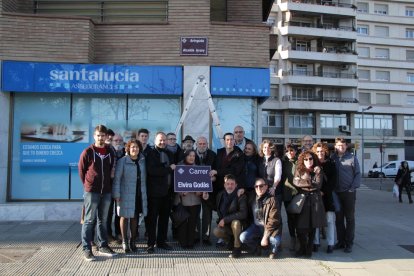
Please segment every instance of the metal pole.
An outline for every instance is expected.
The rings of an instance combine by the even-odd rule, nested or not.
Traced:
[[[362,168],[362,177],[364,177],[364,127],[365,129],[364,122],[364,114],[365,110],[363,107],[362,112],[362,124],[361,141],[361,150],[362,158],[361,156]]]

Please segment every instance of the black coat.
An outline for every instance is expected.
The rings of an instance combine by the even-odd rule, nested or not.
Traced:
[[[225,192],[227,191],[223,190],[217,195],[216,200],[216,207],[218,218],[217,223],[222,219],[224,219],[224,223],[227,224],[231,224],[231,222],[235,220],[239,220],[244,227],[246,226],[247,222],[248,213],[247,198],[244,194],[239,197],[236,194],[236,196],[230,204],[228,210],[227,208],[227,213],[224,217],[223,215],[220,211],[220,204],[222,200],[223,196]]]
[[[148,197],[164,197],[172,193],[173,179],[172,175],[173,171],[170,167],[170,164],[173,164],[173,157],[171,152],[165,149],[159,149],[155,147],[149,151],[146,158],[147,178],[147,193]],[[167,155],[169,160],[169,164],[165,164],[161,162],[160,157],[160,151],[164,151]]]
[[[243,153],[239,148],[235,146],[233,151],[227,156],[225,148],[218,149],[217,154],[217,174],[214,189],[216,194],[223,189],[224,180],[224,176],[228,174],[234,175],[239,188],[244,188],[245,184],[244,178],[245,176],[244,169],[244,157]],[[226,157],[228,161],[226,163]]]
[[[323,194],[322,198],[325,210],[326,211],[330,211],[335,212],[335,208],[334,206],[332,193],[333,193],[336,183],[336,169],[335,164],[331,159],[327,159],[327,161],[320,166],[322,167],[324,174],[324,176],[321,188],[321,190]]]

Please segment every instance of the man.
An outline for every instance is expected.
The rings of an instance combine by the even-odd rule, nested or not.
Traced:
[[[171,246],[166,243],[167,239],[168,225],[169,217],[171,210],[172,186],[172,175],[176,166],[173,162],[173,158],[171,152],[166,149],[166,134],[162,132],[158,132],[155,137],[154,148],[149,151],[146,159],[147,165],[147,175],[148,216],[147,214],[148,224],[147,228],[148,234],[148,243],[147,252],[150,254],[154,253],[154,248],[156,242],[158,247],[167,250],[172,250]]]
[[[242,229],[246,222],[248,212],[246,195],[237,196],[237,185],[235,177],[232,175],[226,175],[224,178],[224,190],[217,195],[216,202],[217,213],[218,215],[217,226],[213,231],[215,236],[224,240],[228,243],[229,249],[232,248],[232,253],[228,256],[231,258],[239,258],[241,254],[241,247],[240,236]]]
[[[174,163],[177,164],[181,159],[183,155],[183,151],[179,145],[178,146],[177,141],[176,134],[171,132],[167,134],[167,149],[173,153],[174,157]]]
[[[305,135],[302,139],[302,147],[301,151],[303,152],[309,150],[311,150],[314,143],[312,136],[308,135]]]
[[[260,254],[261,254],[261,249],[269,247],[270,242],[271,251],[269,258],[276,259],[277,249],[281,241],[280,240],[279,230],[280,226],[280,211],[274,196],[271,195],[268,190],[268,186],[263,178],[258,178],[255,183],[255,191],[257,192],[251,195],[248,201],[248,206],[253,222],[245,231],[241,233],[240,238],[241,242],[247,246],[250,252]]]
[[[182,147],[183,151],[190,150],[194,149],[194,145],[195,141],[192,137],[193,136],[187,135],[182,141]]]
[[[216,153],[209,149],[208,148],[208,142],[206,138],[202,136],[197,138],[196,145],[196,157],[195,164],[205,166],[210,166],[212,171],[216,169]],[[202,240],[203,244],[207,245],[211,245],[210,238],[211,227],[212,215],[212,210],[211,205],[206,202],[207,201],[202,201],[202,217],[201,224]],[[211,203],[211,194],[209,197]],[[200,229],[200,227],[197,228]]]
[[[112,143],[113,136],[115,135],[114,131],[111,129],[107,129],[107,133],[105,142],[106,144],[111,145]]]
[[[140,141],[142,145],[143,150],[142,152],[146,158],[146,156],[147,156],[152,147],[148,144],[149,136],[149,130],[144,128],[140,128],[142,129],[139,129],[137,134],[136,139]]]
[[[225,146],[217,151],[217,169],[212,171],[216,177],[215,188],[216,188],[213,192],[215,195],[223,189],[224,180],[224,176],[228,174],[234,175],[238,184],[239,189],[244,188],[244,175],[245,177],[244,169],[245,171],[243,151],[236,147],[235,144],[234,135],[231,133],[226,133],[223,137]]]
[[[108,212],[111,201],[111,174],[115,161],[114,153],[110,145],[105,144],[107,129],[104,125],[97,125],[94,131],[94,137],[95,143],[91,145],[82,152],[79,160],[78,167],[79,174],[84,188],[84,210],[85,208],[84,222],[82,226],[82,244],[84,257],[86,261],[91,261],[95,260],[92,250],[91,245],[95,222],[97,218],[97,226],[98,250],[101,255],[112,256],[117,254],[108,246],[107,237],[107,222]]]
[[[238,147],[243,151],[245,147],[247,141],[251,141],[250,139],[246,138],[245,137],[245,132],[243,128],[244,127],[237,125],[239,126],[235,126],[233,134],[234,134],[235,144]]]
[[[335,190],[338,196],[341,208],[339,212],[336,212],[336,225],[338,242],[334,247],[334,249],[344,249],[344,252],[351,254],[354,240],[355,228],[355,211],[356,189],[359,188],[361,175],[360,170],[359,163],[356,157],[347,151],[347,143],[345,139],[341,137],[335,138],[335,146],[336,152],[333,156],[333,161],[335,162],[337,179]]]
[[[111,243],[111,241],[117,241],[119,244],[122,240],[118,238],[121,234],[120,229],[120,219],[116,212],[116,208],[113,207],[117,205],[116,204],[114,198],[113,200],[112,198],[110,207],[109,207],[107,223],[108,239]],[[112,138],[112,149],[114,150],[115,156],[115,164],[118,160],[124,156],[125,156],[125,151],[123,137],[119,134],[114,134]],[[114,234],[112,231],[112,220],[114,220]]]

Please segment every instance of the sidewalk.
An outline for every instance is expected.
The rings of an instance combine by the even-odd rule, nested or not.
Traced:
[[[236,260],[227,258],[229,252],[212,246],[208,247],[201,245],[190,251],[181,250],[176,243],[171,243],[174,247],[173,251],[156,250],[154,255],[145,254],[145,240],[140,240],[138,253],[125,255],[121,254],[113,258],[97,256],[97,262],[87,262],[83,260],[80,244],[80,233],[81,225],[77,222],[0,222],[0,275],[151,275],[295,275],[414,275],[414,204],[409,205],[405,193],[403,204],[397,202],[390,192],[382,190],[371,190],[367,184],[368,189],[360,190],[357,195],[357,215],[355,244],[353,252],[349,254],[337,250],[332,254],[326,254],[326,245],[324,239],[319,253],[314,253],[312,259],[292,257],[287,247],[289,242],[287,227],[284,227],[284,248],[276,260],[271,260],[265,257],[243,257]],[[112,245],[115,251],[121,252],[121,245]]]

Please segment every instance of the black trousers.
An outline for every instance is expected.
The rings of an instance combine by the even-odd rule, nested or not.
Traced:
[[[107,230],[108,236],[112,236],[116,239],[118,235],[122,234],[121,233],[120,228],[120,217],[117,215],[116,210],[116,201],[113,199],[112,198],[108,213],[107,226]],[[112,221],[114,217],[114,233],[112,233]]]
[[[188,211],[190,215],[188,219],[177,228],[177,233],[179,242],[182,247],[190,247],[194,246],[194,243],[196,232],[195,233],[197,222],[199,217],[201,205],[196,205],[192,206],[184,206],[184,208]]]
[[[337,192],[341,207],[339,212],[336,212],[336,226],[338,243],[347,246],[353,246],[354,239],[355,233],[355,211],[356,191],[351,192],[347,191],[343,192]]]
[[[292,238],[296,238],[296,221],[297,215],[295,214],[288,213],[286,210],[291,201],[284,201],[284,204],[287,217],[287,221],[289,232],[290,237]]]
[[[405,185],[402,184],[398,186],[399,190],[399,201],[402,201],[402,194],[403,188],[405,188],[408,196],[409,202],[413,201],[412,200],[410,189],[410,184],[407,184]]]
[[[147,227],[148,237],[148,246],[154,246],[156,242],[158,244],[164,244],[167,240],[168,227],[169,217],[171,210],[171,197],[172,196],[168,195],[164,197],[148,197],[148,212],[147,217],[148,223]]]

